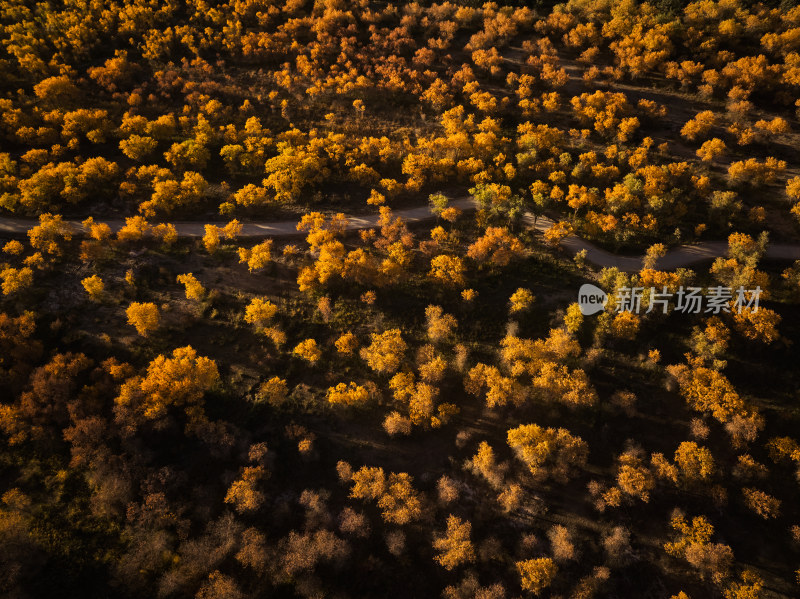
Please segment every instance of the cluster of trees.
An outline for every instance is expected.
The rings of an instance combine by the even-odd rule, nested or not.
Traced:
[[[563,209],[583,234],[623,241],[672,233],[686,213],[715,224],[714,207],[701,199],[743,184],[779,181],[786,166],[774,158],[734,160],[723,183],[708,168],[741,147],[792,132],[785,116],[757,114],[756,109],[794,110],[799,59],[795,42],[798,12],[702,0],[666,18],[651,4],[589,7],[574,1],[538,18],[531,9],[494,6],[458,7],[449,3],[404,7],[306,6],[300,3],[265,10],[224,2],[211,12],[174,2],[159,9],[125,1],[106,7],[66,7],[9,13],[4,19],[7,57],[2,70],[21,92],[0,100],[0,131],[14,149],[0,154],[0,205],[7,210],[39,214],[111,197],[148,218],[210,210],[249,213],[280,204],[318,202],[333,188],[378,204],[453,180],[464,186],[491,186],[498,198],[493,212],[513,219],[526,210]],[[624,92],[596,88],[600,80],[638,79],[646,76],[678,81],[683,88],[728,100],[724,114],[702,109],[680,129],[683,139],[696,144],[700,163],[670,162],[663,146],[656,151],[646,129],[665,125],[666,105],[644,97],[634,104]],[[561,56],[578,53],[587,90],[568,97]],[[390,95],[427,119],[413,134],[393,121],[397,111],[381,99]],[[522,46],[522,66],[506,59],[510,46]],[[236,73],[260,68],[253,87]],[[71,30],[42,23],[75,23]]]
[[[794,521],[790,498],[780,486],[781,467],[800,464],[799,441],[772,433],[769,419],[726,373],[736,339],[772,348],[785,331],[774,310],[697,316],[685,362],[662,367],[658,350],[635,358],[641,329],[663,326],[670,312],[616,313],[616,292],[623,287],[664,287],[674,292],[698,278],[692,271],[662,272],[655,268],[666,247],[651,246],[641,272],[629,276],[610,268],[598,276],[612,299],[596,321],[583,318],[576,303],[555,316],[541,335],[522,336],[512,318],[530,325],[542,291],[515,275],[519,261],[530,259],[525,237],[508,225],[491,225],[507,198],[503,189],[486,188],[485,227],[468,231],[461,215],[448,220],[446,197],[430,198],[441,219],[423,242],[384,206],[378,227],[348,238],[343,215],[306,214],[297,227],[306,234],[306,249],[269,241],[239,247],[240,222],[213,227],[193,245],[198,254],[190,272],[182,259],[156,285],[170,289],[165,295],[108,258],[142,248],[145,256],[182,255],[183,249],[160,241],[153,225],[136,216],[117,235],[89,218],[81,240],[61,218],[46,214],[24,242],[8,242],[3,254],[18,267],[38,252],[36,277],[71,276],[80,300],[112,314],[131,345],[150,351],[174,340],[175,323],[226,322],[263,354],[259,379],[245,392],[228,372],[228,357],[212,358],[208,340],[160,349],[142,363],[104,357],[101,352],[44,351],[41,316],[28,312],[14,316],[11,294],[0,322],[0,384],[11,393],[0,409],[2,439],[11,453],[33,448],[63,454],[92,514],[120,544],[108,584],[128,584],[132,594],[183,592],[200,597],[235,596],[288,585],[306,596],[351,586],[341,576],[371,554],[392,572],[399,556],[431,571],[425,578],[449,596],[475,592],[501,598],[517,589],[535,594],[551,588],[601,597],[644,545],[620,523],[661,514],[663,549],[673,568],[689,567],[696,576],[673,586],[690,590],[709,581],[721,596],[759,596],[764,578],[739,566],[732,547],[715,534],[714,510],[729,509],[748,526],[765,521],[789,528]],[[330,432],[305,416],[321,410],[340,427],[371,419],[381,442],[399,451],[450,435],[463,458],[433,480],[414,464],[405,470],[365,456],[357,470],[339,460],[342,454]],[[657,441],[640,435],[623,446],[602,447],[591,424],[607,412],[626,427],[644,410],[644,396],[665,385],[691,436]],[[708,285],[762,287],[764,300],[780,290],[759,267],[767,237],[730,236],[728,255],[713,263]],[[616,526],[593,539],[580,525],[520,525],[544,508],[543,497],[565,485],[587,488],[584,497]],[[49,502],[21,478],[2,500],[5,540],[12,531],[37,551],[49,552],[28,506]],[[620,354],[652,381],[642,395],[623,389],[609,395],[598,355],[610,360]],[[386,294],[430,297],[432,290],[438,299],[403,317],[401,327],[385,308]],[[457,430],[475,408],[517,423],[473,436]],[[494,315],[475,315],[474,306],[497,278],[512,277]],[[476,343],[472,319],[508,319],[505,331]],[[506,521],[529,531],[512,542],[492,536],[487,518]],[[445,267],[448,284],[428,272],[436,257],[461,261],[460,281]],[[242,293],[240,280],[282,282],[282,292]],[[237,282],[226,289],[210,276],[207,267],[235,269]],[[268,416],[266,429],[257,432],[232,406]],[[702,513],[692,520],[663,512],[676,504]],[[175,443],[199,458],[176,464],[170,452]],[[308,467],[317,473],[315,486],[294,483]],[[41,567],[15,554],[19,568]],[[584,568],[578,556],[596,557],[595,566]],[[297,326],[301,308],[312,327]],[[613,456],[605,467],[596,454]],[[551,503],[559,514],[569,503]]]

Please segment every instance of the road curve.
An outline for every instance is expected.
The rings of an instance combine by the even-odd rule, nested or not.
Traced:
[[[586,249],[586,260],[599,267],[615,267],[624,272],[638,272],[642,267],[643,256],[614,254],[576,236],[569,236],[561,241],[560,247],[573,254]],[[656,262],[656,269],[668,271],[727,255],[727,242],[712,241],[678,246],[670,250]],[[277,237],[302,237],[306,233],[297,231],[297,221],[287,221],[243,223],[240,237],[248,238]],[[22,237],[37,222],[30,219],[0,217],[0,236]],[[790,244],[776,244],[767,246],[765,258],[778,260],[800,260],[800,245]],[[428,205],[415,208],[395,211],[394,215],[400,217],[408,223],[417,223],[434,219]],[[202,237],[205,233],[205,222],[173,222],[180,237]],[[349,217],[346,229],[353,231],[377,226],[379,215],[375,215]],[[529,213],[524,216],[525,222],[541,234],[554,224],[547,216],[535,218]],[[464,210],[474,209],[476,205],[475,199],[467,197],[451,201],[449,205]],[[115,232],[124,226],[124,220],[108,220],[104,222]],[[68,221],[77,231],[82,228],[80,221]],[[209,224],[224,226],[224,221]]]

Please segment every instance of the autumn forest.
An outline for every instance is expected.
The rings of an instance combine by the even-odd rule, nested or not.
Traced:
[[[396,4],[366,0],[0,0],[0,597],[149,599],[366,598],[512,599],[517,598],[766,599],[800,597],[800,9],[791,1],[582,0],[497,3],[466,0]],[[605,299],[592,313],[578,292],[591,286]],[[693,289],[702,309],[686,310],[684,290]]]

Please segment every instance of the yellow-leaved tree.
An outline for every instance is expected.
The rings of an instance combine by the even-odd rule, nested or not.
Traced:
[[[286,340],[286,333],[276,326],[270,324],[270,322],[277,313],[279,308],[267,299],[253,298],[250,303],[246,308],[244,318],[245,322],[254,326],[258,332],[270,338],[276,346],[281,346]]]
[[[94,301],[98,301],[103,298],[104,290],[104,283],[101,277],[97,275],[92,275],[92,276],[84,278],[81,282],[89,297]]]
[[[169,415],[177,410],[182,411],[187,420],[186,429],[193,430],[206,422],[203,405],[203,399],[206,393],[218,385],[220,378],[216,363],[207,357],[199,356],[191,346],[174,349],[171,356],[159,355],[148,365],[146,373],[142,376],[134,376],[124,382],[116,399],[114,411],[116,420],[126,433],[131,434],[142,424],[149,422],[157,429],[167,426],[170,422]]]
[[[586,463],[588,456],[588,444],[580,438],[572,435],[565,429],[544,428],[534,424],[528,424],[509,430],[507,434],[509,446],[514,449],[518,458],[529,467],[531,473],[538,479],[545,479],[550,477],[563,481],[568,480],[576,469],[583,467]]]
[[[338,353],[346,355],[350,355],[353,354],[359,345],[357,337],[351,332],[346,332],[339,337],[334,343]]]
[[[315,363],[320,359],[322,355],[321,351],[318,347],[315,339],[305,339],[298,344],[293,350],[293,354],[310,363]]]
[[[273,240],[268,240],[249,248],[239,248],[238,252],[240,263],[246,263],[250,272],[263,268],[268,265],[272,257],[272,252]]]
[[[425,311],[428,337],[434,342],[439,342],[449,338],[453,335],[453,331],[457,328],[458,324],[457,320],[451,314],[445,314],[440,306],[428,305]]]
[[[371,333],[371,345],[361,349],[360,355],[367,363],[370,368],[375,371],[381,373],[391,374],[397,371],[401,364],[407,347],[399,329],[391,329],[381,333]]]
[[[430,263],[430,269],[429,276],[435,281],[447,287],[463,287],[466,281],[465,274],[465,268],[462,260],[457,256],[452,256],[443,254],[433,258]]]
[[[524,590],[537,594],[550,586],[557,572],[557,567],[554,561],[550,558],[539,558],[516,562],[516,566],[520,577],[520,584]]]
[[[186,298],[192,300],[201,301],[206,291],[202,285],[192,273],[177,275],[177,282],[184,285]]]
[[[18,292],[30,287],[33,283],[33,270],[27,266],[19,269],[11,267],[7,268],[0,270],[0,279],[2,279],[0,285],[3,295],[10,295]]]
[[[527,310],[534,302],[535,298],[531,291],[523,288],[519,288],[510,296],[510,312],[513,313],[521,312]]]
[[[461,565],[475,561],[475,550],[470,538],[471,534],[471,523],[463,520],[452,514],[448,517],[446,533],[433,541],[433,547],[439,554],[435,556],[434,560],[447,570],[452,570]]]
[[[126,311],[128,323],[134,326],[140,335],[146,337],[148,333],[154,330],[158,327],[160,320],[160,316],[158,308],[155,304],[150,302],[144,303],[135,302],[130,304]]]
[[[263,327],[278,313],[278,308],[271,301],[259,298],[253,298],[250,303],[246,308],[245,313],[245,320],[248,324],[252,324],[258,327]]]
[[[334,387],[330,387],[327,392],[327,398],[330,403],[336,405],[357,405],[365,403],[370,398],[370,391],[365,387],[350,381],[350,384],[340,383]]]

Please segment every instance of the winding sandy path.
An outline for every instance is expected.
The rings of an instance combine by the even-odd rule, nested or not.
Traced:
[[[638,272],[642,266],[642,256],[634,256],[614,254],[576,236],[570,236],[561,241],[561,247],[573,254],[585,249],[587,261],[599,267],[615,267],[624,272]],[[656,268],[663,270],[672,270],[726,255],[728,243],[720,241],[683,245],[670,249],[665,256],[657,261]],[[243,223],[240,237],[258,238],[263,237],[302,237],[306,234],[296,230],[297,220],[287,221]],[[0,217],[0,235],[19,237],[24,235],[36,223],[30,219]],[[774,244],[767,247],[765,258],[779,260],[800,260],[800,244]],[[426,204],[417,208],[395,211],[394,215],[402,218],[408,223],[413,223],[434,220],[429,208]],[[172,222],[181,237],[203,237],[205,223],[197,222]],[[348,217],[347,230],[358,230],[377,226],[378,214],[360,217]],[[537,218],[534,226],[534,217],[529,212],[524,218],[526,223],[540,233],[552,226],[553,221],[545,216]],[[450,201],[450,205],[465,210],[475,209],[476,204],[473,198],[461,198]],[[102,220],[115,232],[125,224],[122,220]],[[79,221],[67,221],[79,231],[82,226]],[[224,227],[224,222],[211,223]]]

